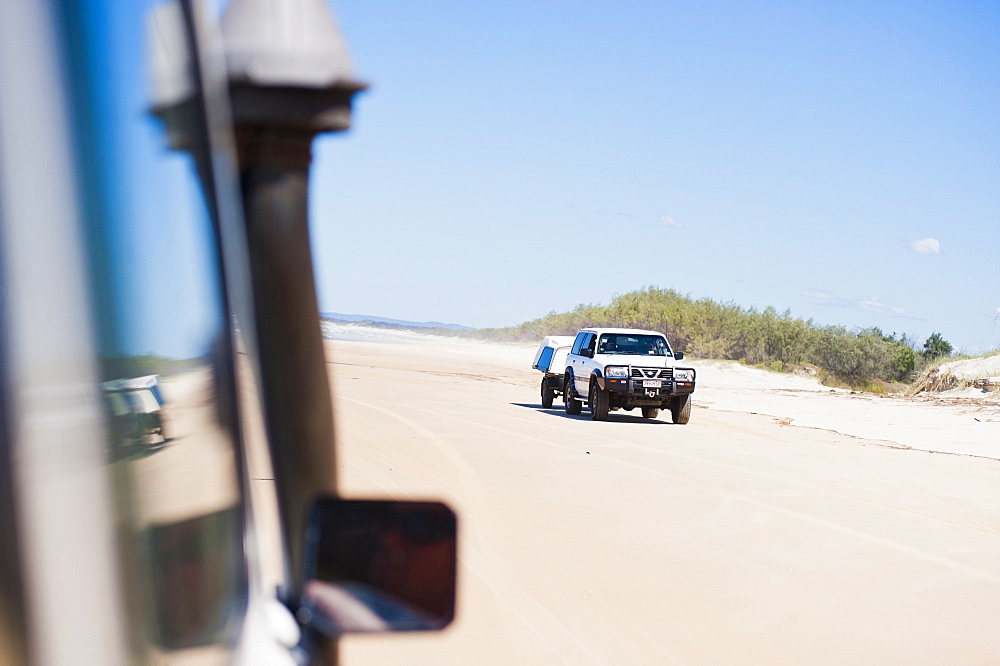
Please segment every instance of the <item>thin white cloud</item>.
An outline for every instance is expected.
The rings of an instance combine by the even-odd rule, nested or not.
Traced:
[[[662,215],[660,219],[666,226],[679,228],[684,226],[684,224],[678,221],[667,215]]]
[[[862,309],[874,311],[886,311],[889,309],[887,305],[882,302],[876,297],[872,296],[857,303],[858,307]]]
[[[802,293],[807,296],[815,300],[822,301],[828,301],[836,299],[835,295],[829,292],[817,290],[808,290]]]
[[[902,307],[890,305],[883,302],[878,298],[874,296],[873,296],[858,302],[857,305],[860,309],[883,312],[890,312],[896,314],[906,314],[906,310]]]
[[[840,307],[851,307],[853,303],[849,300],[827,291],[821,290],[808,290],[802,293],[811,299],[814,304],[835,306]]]
[[[898,306],[887,304],[874,295],[861,300],[848,299],[827,291],[814,289],[802,292],[815,304],[865,310],[879,312],[886,312],[899,315],[907,314],[906,309]]]
[[[939,240],[931,237],[911,241],[911,247],[915,252],[923,254],[939,254],[941,250]]]

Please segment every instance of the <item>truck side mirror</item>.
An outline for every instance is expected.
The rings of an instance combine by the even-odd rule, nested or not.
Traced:
[[[306,533],[304,580],[301,603],[297,612],[300,622],[328,636],[355,633],[440,630],[451,622],[455,612],[457,556],[457,521],[454,512],[444,503],[377,500],[350,500],[324,497],[316,500],[310,512]]]
[[[589,348],[585,348],[580,350],[580,355],[590,358],[593,358],[594,354],[593,350]]]
[[[675,352],[675,359],[678,360],[683,360],[684,356],[684,352],[682,351],[679,351]]]

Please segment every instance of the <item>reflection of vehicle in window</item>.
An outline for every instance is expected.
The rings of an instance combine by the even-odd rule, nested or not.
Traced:
[[[103,383],[104,395],[112,414],[114,432],[122,445],[140,445],[146,443],[151,436],[158,436],[161,442],[168,442],[171,438],[166,422],[165,404],[156,375],[135,378],[112,380]]]

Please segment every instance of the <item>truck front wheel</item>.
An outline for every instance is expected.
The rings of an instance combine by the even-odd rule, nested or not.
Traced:
[[[596,421],[604,421],[608,419],[609,405],[609,397],[607,391],[603,390],[597,385],[596,380],[592,378],[589,393],[589,405],[592,419]]]
[[[565,412],[569,415],[578,415],[581,413],[582,403],[574,397],[573,384],[571,377],[567,376],[565,380],[564,389]]]
[[[671,401],[670,409],[674,424],[687,424],[690,419],[692,404],[691,395],[683,395],[675,398]]]

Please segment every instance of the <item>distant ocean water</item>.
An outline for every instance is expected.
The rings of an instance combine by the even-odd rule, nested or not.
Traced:
[[[343,324],[327,322],[321,322],[322,338],[330,340],[372,342],[389,342],[407,340],[411,340],[422,337],[422,334],[413,331],[357,325]]]

